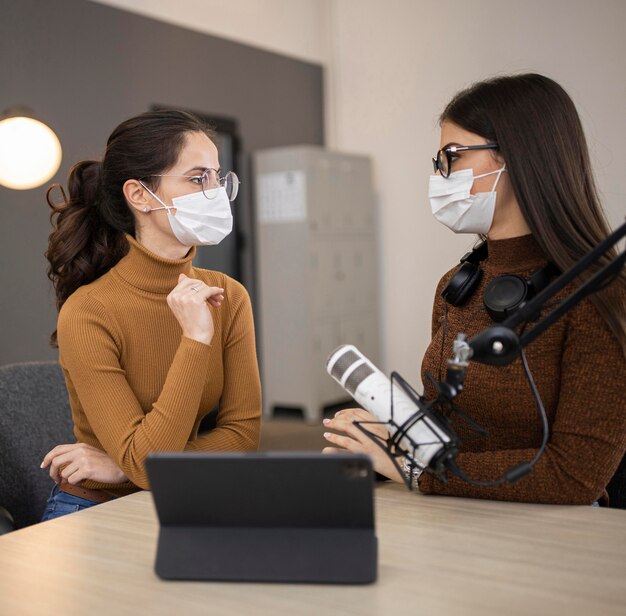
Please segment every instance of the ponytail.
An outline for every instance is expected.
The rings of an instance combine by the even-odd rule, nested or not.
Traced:
[[[53,227],[49,240],[46,256],[49,262],[48,275],[54,286],[56,294],[56,306],[58,311],[71,294],[80,287],[95,280],[112,268],[128,252],[128,243],[123,233],[128,232],[134,235],[134,224],[129,211],[131,225],[126,229],[114,228],[100,215],[103,196],[101,188],[101,178],[102,166],[100,162],[88,160],[75,164],[70,172],[68,181],[69,199],[60,184],[51,185],[46,194],[46,199],[52,211],[50,216]],[[52,201],[51,194],[55,189],[59,189],[63,196],[63,202],[56,204]],[[51,344],[56,348],[56,329],[51,336]]]

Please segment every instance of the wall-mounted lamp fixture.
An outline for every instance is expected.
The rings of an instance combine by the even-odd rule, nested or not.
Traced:
[[[59,168],[62,157],[61,145],[55,133],[46,125],[37,119],[29,108],[20,106],[7,109],[0,116],[0,185],[13,189],[22,190],[34,188],[43,184],[52,178]]]

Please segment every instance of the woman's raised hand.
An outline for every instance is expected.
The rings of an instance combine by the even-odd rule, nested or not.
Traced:
[[[224,299],[223,288],[211,287],[199,280],[188,277],[184,274],[180,274],[178,283],[167,297],[168,305],[181,326],[183,336],[205,344],[210,344],[214,333],[214,325],[209,304],[215,308],[219,308]]]

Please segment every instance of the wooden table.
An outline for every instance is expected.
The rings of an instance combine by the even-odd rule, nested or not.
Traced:
[[[532,505],[428,496],[407,492],[401,486],[387,484],[376,487],[377,534],[379,539],[379,580],[371,586],[356,586],[163,582],[153,572],[158,527],[150,493],[143,492],[0,537],[0,613],[4,616],[40,614],[87,615],[97,614],[124,615],[263,614],[316,615],[338,614],[383,615],[533,614],[600,616],[626,613],[626,512],[599,508]]]

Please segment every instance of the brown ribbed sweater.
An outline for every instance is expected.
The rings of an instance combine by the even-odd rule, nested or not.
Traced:
[[[68,388],[77,440],[105,450],[131,480],[125,484],[107,485],[86,480],[83,487],[103,490],[118,496],[149,487],[143,463],[149,452],[160,451],[253,451],[257,449],[260,429],[261,398],[250,297],[241,284],[221,273],[191,267],[195,248],[183,259],[171,260],[158,257],[129,236],[129,253],[108,272],[92,283],[79,288],[63,305],[58,318],[58,337],[60,360]],[[219,309],[211,308],[215,329],[211,346],[183,337],[181,328],[166,302],[167,295],[176,286],[180,273],[224,289],[224,301]],[[213,430],[198,436],[199,421],[219,403],[217,425]]]
[[[602,496],[626,449],[626,361],[617,340],[591,302],[586,298],[525,348],[528,363],[546,409],[550,430],[548,446],[530,475],[513,484],[505,484],[495,487],[476,487],[448,474],[449,482],[445,485],[426,473],[422,474],[419,484],[423,493],[542,503],[590,504]],[[454,425],[463,441],[456,463],[470,477],[483,481],[497,479],[512,466],[531,460],[542,442],[542,424],[519,357],[513,363],[503,367],[493,367],[472,362],[467,370],[464,390],[454,402],[488,431],[486,438],[473,435],[457,420]],[[456,268],[447,273],[439,283],[434,304],[431,342],[422,363],[422,376],[427,396],[434,396],[434,391],[425,377],[426,370],[439,380],[445,373],[446,360],[452,356],[452,343],[458,332],[465,332],[470,337],[493,323],[483,307],[483,289],[495,277],[507,272],[527,276],[546,264],[546,259],[533,237],[527,236],[489,242],[489,256],[483,263],[484,278],[466,305],[457,308],[448,305],[447,333],[442,354],[442,345],[445,302],[440,293]],[[566,287],[557,297],[569,296],[574,287]]]

